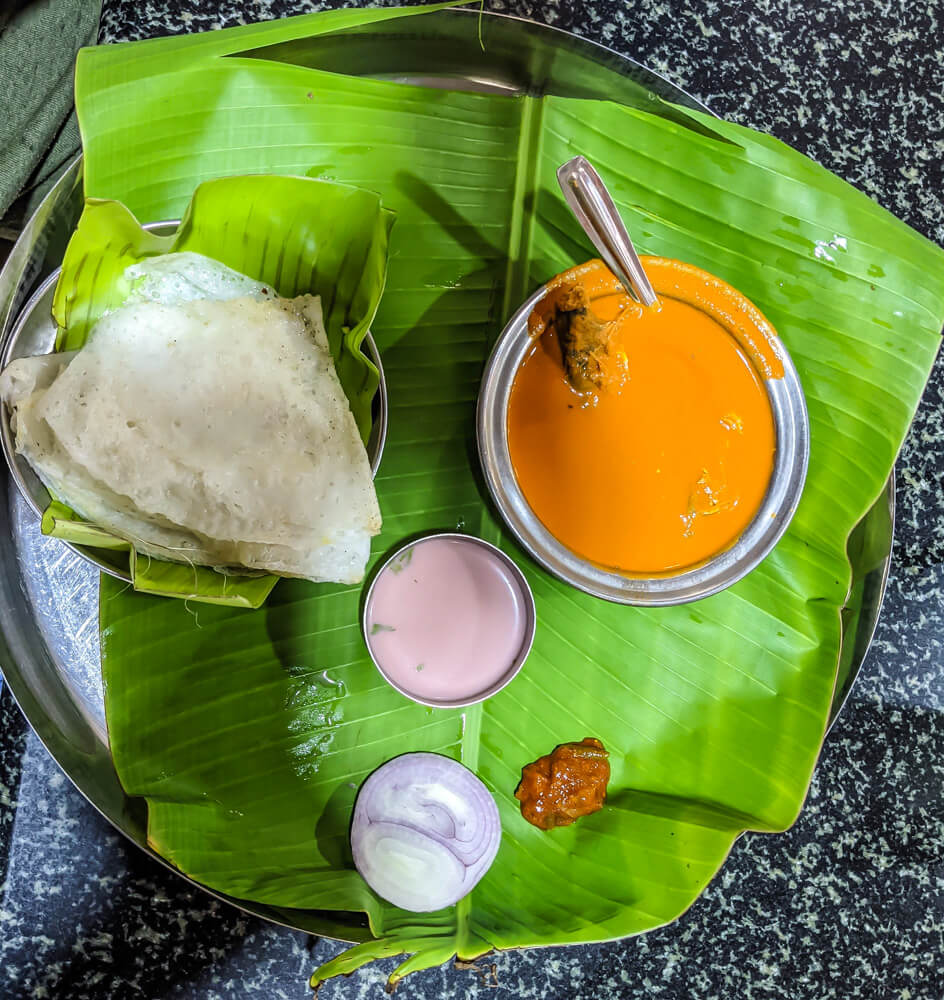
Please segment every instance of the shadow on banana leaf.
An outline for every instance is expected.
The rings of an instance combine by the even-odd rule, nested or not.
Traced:
[[[667,819],[683,824],[700,826],[715,830],[736,833],[744,829],[751,829],[769,831],[756,817],[736,811],[715,803],[682,798],[634,789],[627,789],[607,797],[607,807]]]
[[[285,63],[343,75],[363,75],[399,83],[485,93],[593,99],[604,93],[620,104],[657,114],[693,132],[730,145],[736,145],[689,111],[706,112],[706,108],[645,68],[603,48],[590,46],[537,24],[491,14],[485,18],[477,7],[427,12],[422,18],[370,23],[345,29],[343,46],[334,33],[282,42],[232,54],[237,57]],[[422,72],[404,72],[404,67],[422,67]]]

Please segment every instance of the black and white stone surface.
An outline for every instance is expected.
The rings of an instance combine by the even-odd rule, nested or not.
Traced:
[[[405,998],[512,996],[537,1000],[612,1000],[637,996],[665,1000],[942,1000],[944,996],[944,552],[944,369],[939,362],[898,465],[898,515],[893,576],[876,642],[843,713],[827,740],[801,819],[783,836],[744,836],[708,890],[676,924],[639,938],[603,945],[498,955],[495,987],[474,972],[446,968],[412,976],[397,991]],[[718,0],[549,2],[492,0],[487,8],[517,13],[583,34],[653,67],[731,119],[774,133],[867,192],[918,230],[944,244],[944,4],[939,0]],[[310,971],[341,946],[263,924],[192,889],[116,835],[71,786],[28,729],[5,691],[0,711],[0,997],[78,1000],[305,998]],[[332,6],[279,0],[104,0],[102,41],[212,28]],[[320,998],[379,997],[392,961],[322,987]]]

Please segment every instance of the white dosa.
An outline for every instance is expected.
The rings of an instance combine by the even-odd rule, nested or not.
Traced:
[[[88,520],[133,543],[139,552],[183,563],[262,570],[319,581],[359,582],[381,520],[367,455],[330,355],[318,297],[278,300],[253,281],[230,282],[229,299],[187,299],[188,294],[206,294],[206,286],[167,294],[159,274],[157,283],[143,280],[125,305],[99,320],[83,350],[55,362],[48,357],[15,360],[0,377],[0,395],[15,411],[16,446],[54,493]]]

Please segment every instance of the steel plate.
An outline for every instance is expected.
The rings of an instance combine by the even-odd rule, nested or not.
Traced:
[[[126,796],[119,784],[108,748],[100,670],[98,623],[98,573],[63,544],[40,534],[36,517],[5,473],[0,486],[0,657],[7,683],[33,729],[76,786],[112,824],[160,862],[160,857],[147,846],[144,803]],[[483,52],[477,42],[478,12],[449,10],[405,21],[383,22],[347,33],[343,47],[330,38],[277,46],[254,53],[328,69],[431,86],[506,93],[554,93],[638,103],[650,93],[689,107],[703,106],[653,72],[602,47],[557,30],[508,16],[487,14],[488,48]],[[5,340],[30,294],[58,267],[81,210],[81,162],[77,160],[69,167],[28,224],[0,274],[0,329]],[[844,616],[844,659],[833,708],[838,711],[865,657],[880,612],[890,560],[895,488],[892,480],[859,530],[869,530],[879,558],[855,567],[855,600]],[[271,921],[319,934],[359,941],[368,935],[363,915],[285,910],[230,899],[230,903]]]

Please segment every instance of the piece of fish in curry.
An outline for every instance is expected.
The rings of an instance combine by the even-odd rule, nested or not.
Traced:
[[[578,393],[595,392],[603,388],[608,380],[607,361],[614,324],[601,321],[593,313],[585,285],[576,281],[565,281],[551,287],[529,318],[529,331],[533,339],[551,328],[555,333],[561,348],[564,369],[570,384]]]

